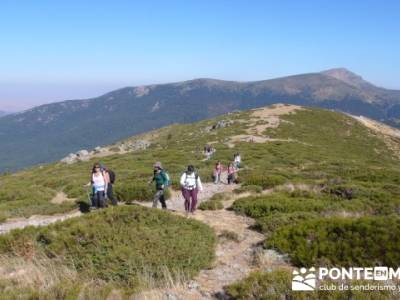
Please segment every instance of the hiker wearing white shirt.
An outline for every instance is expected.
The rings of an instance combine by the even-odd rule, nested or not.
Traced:
[[[92,203],[92,209],[101,208],[105,207],[106,205],[105,200],[105,196],[107,193],[107,187],[110,181],[109,178],[108,174],[105,173],[102,169],[99,163],[94,164],[94,165],[92,169],[91,180],[90,184],[92,185],[93,194]]]
[[[236,153],[234,156],[234,164],[237,169],[241,168],[240,167],[241,162],[241,158],[240,153]]]
[[[180,182],[182,189],[182,194],[185,200],[185,210],[188,215],[189,212],[194,213],[197,205],[197,197],[198,191],[202,191],[203,187],[199,175],[196,173],[193,165],[189,165],[186,172],[182,174]]]

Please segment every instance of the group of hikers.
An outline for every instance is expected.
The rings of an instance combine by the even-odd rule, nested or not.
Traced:
[[[93,165],[90,182],[86,186],[92,186],[92,192],[89,196],[91,204],[91,209],[103,208],[107,206],[107,199],[110,199],[112,205],[117,205],[117,201],[113,193],[113,185],[115,182],[115,173],[101,164],[97,163]],[[197,205],[197,196],[199,191],[203,191],[203,186],[199,175],[196,171],[194,165],[189,165],[186,170],[181,176],[179,181],[184,201],[185,210],[187,214],[195,212]],[[154,183],[156,191],[153,200],[153,206],[155,209],[160,201],[162,209],[167,209],[165,193],[170,183],[170,178],[168,174],[163,168],[161,162],[156,162],[153,166],[153,176],[148,182],[149,185]],[[227,170],[228,176],[227,184],[235,183],[237,179],[237,173],[241,163],[241,158],[239,153],[235,153],[233,161],[229,165]],[[218,184],[221,183],[221,175],[224,170],[223,165],[218,161],[214,170],[214,183]]]
[[[106,200],[109,199],[113,205],[117,205],[117,201],[114,196],[113,189],[113,185],[115,182],[115,173],[111,170],[98,163],[94,164],[92,169],[90,182],[85,186],[92,186],[92,192],[90,195],[88,192],[88,196],[90,199],[91,205],[91,209],[103,208],[107,206]]]
[[[237,174],[241,164],[241,158],[240,153],[235,153],[234,156],[233,161],[229,163],[227,170],[227,182],[228,184],[237,183],[238,179],[238,178]],[[225,171],[225,166],[224,168],[223,164],[219,161],[218,160],[215,166],[213,174],[214,182],[216,184],[218,184],[222,182],[221,177],[224,171]]]
[[[211,157],[216,151],[216,149],[211,146],[207,144],[207,145],[204,146],[204,155],[205,155],[207,160],[209,160]]]
[[[189,165],[186,171],[181,175],[180,182],[181,187],[183,196],[185,201],[184,204],[186,213],[194,213],[196,209],[197,205],[197,195],[199,191],[203,191],[202,183],[200,177],[195,170],[194,165]],[[154,165],[154,173],[153,177],[149,182],[150,185],[153,181],[155,184],[156,192],[153,201],[153,206],[155,209],[160,201],[162,209],[167,209],[165,197],[165,193],[166,189],[170,183],[169,175],[164,171],[160,162],[156,162]]]

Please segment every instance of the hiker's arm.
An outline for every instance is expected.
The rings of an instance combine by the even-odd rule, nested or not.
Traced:
[[[185,174],[182,174],[180,180],[180,184],[182,187],[185,186]]]
[[[199,191],[203,191],[203,188],[202,183],[200,177],[198,177],[197,180],[197,184]]]
[[[103,175],[106,185],[108,185],[110,182],[110,177],[108,173],[106,171]]]
[[[154,174],[153,177],[150,178],[148,182],[149,185],[153,183],[155,179],[155,178]]]
[[[87,187],[93,184],[93,180],[92,177],[91,177],[89,182],[83,186]]]

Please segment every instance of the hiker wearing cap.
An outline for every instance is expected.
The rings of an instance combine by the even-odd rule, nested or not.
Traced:
[[[195,171],[194,165],[189,165],[186,172],[183,173],[180,180],[180,184],[182,189],[182,194],[185,200],[185,210],[188,215],[189,212],[194,213],[197,205],[197,197],[198,191],[202,191],[203,187],[199,175]]]
[[[153,167],[154,167],[153,173],[153,177],[150,183],[155,182],[156,192],[153,199],[153,208],[157,207],[159,201],[161,204],[163,209],[167,208],[165,200],[165,189],[168,184],[168,179],[165,173],[162,168],[162,166],[160,162],[156,162]]]

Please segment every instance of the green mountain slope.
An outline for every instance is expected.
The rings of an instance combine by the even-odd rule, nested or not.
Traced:
[[[34,168],[0,177],[0,210],[3,220],[12,217],[67,211],[78,205],[74,203],[55,204],[50,201],[60,190],[69,197],[84,202],[86,197],[83,185],[88,181],[90,166],[98,159],[117,173],[116,193],[122,201],[149,200],[151,193],[146,183],[152,171],[152,163],[161,161],[172,177],[173,187],[178,188],[177,180],[188,164],[195,164],[203,181],[210,181],[213,166],[218,159],[226,165],[237,150],[241,153],[243,165],[239,173],[241,188],[235,192],[269,190],[266,194],[254,193],[235,202],[231,209],[256,219],[256,228],[266,236],[264,247],[274,249],[289,256],[291,265],[297,266],[329,266],[378,265],[397,266],[400,262],[399,250],[400,222],[398,215],[400,208],[400,165],[397,139],[371,129],[355,118],[341,113],[321,109],[283,105],[229,114],[187,125],[174,125],[137,137],[122,141],[111,147],[118,148],[138,140],[148,140],[151,144],[148,149],[117,153],[72,164],[56,163]],[[135,207],[129,208],[129,213],[124,213],[124,206],[117,209],[107,210],[98,215],[84,216],[86,225],[79,226],[79,219],[42,229],[29,228],[0,237],[0,254],[25,257],[40,250],[49,258],[63,256],[62,266],[73,262],[85,265],[94,263],[99,269],[88,268],[84,275],[110,283],[113,275],[120,274],[123,288],[135,289],[138,285],[124,281],[127,271],[107,263],[108,259],[123,264],[132,263],[133,258],[127,254],[132,242],[114,239],[115,245],[111,247],[110,237],[116,232],[107,230],[98,235],[89,230],[94,219],[112,225],[114,219],[134,227],[143,220],[144,240],[148,241],[154,226],[162,231],[179,224],[180,217],[165,221],[165,227],[158,226],[155,219],[165,217],[161,212],[136,211]],[[246,295],[264,295],[265,299],[272,297],[280,298],[293,295],[287,289],[287,275],[277,274],[282,280],[278,290],[270,287],[276,284],[271,280],[271,276],[253,275],[241,284],[226,289],[239,299],[246,299]],[[197,236],[205,255],[197,258],[195,265],[187,270],[193,274],[210,263],[213,241],[206,229],[194,224],[187,224],[187,229],[197,233],[183,237]],[[106,245],[117,250],[94,257],[89,253],[93,242],[100,248]],[[158,253],[158,244],[168,243],[162,239],[154,243],[154,252],[149,245],[145,245],[149,265],[158,262],[151,253]],[[211,160],[205,160],[202,152],[204,144],[212,144],[217,150]],[[135,217],[133,221],[129,216],[145,213],[146,217]],[[173,238],[180,241],[179,234],[185,234],[177,230]],[[177,259],[171,254],[164,263]],[[263,291],[256,291],[259,286],[266,287]],[[106,271],[115,267],[115,273]],[[73,246],[77,240],[81,246]]]
[[[354,119],[340,113],[311,108],[306,108],[283,116],[276,116],[273,109],[272,116],[253,115],[253,111],[234,113],[188,125],[173,125],[154,132],[149,149],[130,153],[105,156],[99,159],[118,174],[117,192],[124,199],[130,198],[123,193],[139,193],[144,191],[143,184],[151,174],[152,163],[157,160],[162,161],[171,174],[174,182],[189,162],[196,165],[205,179],[210,179],[213,163],[218,159],[228,163],[235,151],[241,151],[246,168],[241,172],[242,182],[268,186],[268,176],[277,176],[285,181],[318,184],[326,184],[335,180],[343,184],[363,182],[363,186],[396,185],[399,174],[399,163],[393,151],[389,149],[381,137]],[[53,213],[70,209],[75,204],[51,204],[50,200],[61,190],[70,198],[85,200],[86,195],[83,186],[88,180],[91,166],[97,158],[87,161],[73,164],[55,163],[33,168],[13,174],[1,176],[0,203],[2,217],[27,216],[39,213]],[[203,161],[202,149],[206,143],[212,143],[218,151],[212,161]],[[227,123],[226,127],[215,129],[210,128],[219,122]],[[288,111],[292,110],[291,106],[278,106],[276,112],[288,107]],[[276,120],[283,119],[279,124],[273,124]],[[141,139],[147,139],[145,134]],[[128,140],[120,144],[127,144]]]
[[[21,169],[37,164],[58,160],[70,153],[83,149],[91,149],[99,145],[106,145],[130,136],[174,123],[190,123],[234,111],[260,107],[279,102],[336,109],[358,115],[363,115],[397,125],[396,121],[399,115],[400,92],[376,87],[364,81],[354,74],[346,70],[333,70],[321,73],[304,74],[269,80],[250,82],[238,82],[209,79],[199,79],[176,83],[123,88],[93,99],[68,101],[40,106],[27,111],[0,118],[0,136],[2,143],[0,150],[0,171]]]

